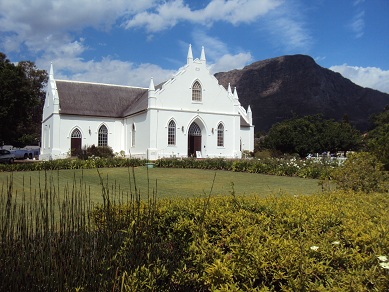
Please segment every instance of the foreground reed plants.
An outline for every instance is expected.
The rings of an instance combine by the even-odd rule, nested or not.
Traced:
[[[214,196],[212,190],[196,198],[156,199],[158,184],[149,184],[146,199],[142,201],[133,170],[128,168],[129,193],[124,193],[109,185],[109,178],[102,177],[97,168],[96,175],[100,177],[103,203],[94,207],[90,200],[90,192],[81,177],[74,177],[73,182],[62,190],[58,190],[55,172],[47,172],[39,190],[33,190],[29,181],[21,194],[13,192],[11,173],[8,183],[2,187],[0,202],[1,229],[0,270],[0,291],[389,291],[388,261],[389,253],[389,198],[387,194],[369,193],[354,193],[342,191],[323,193],[308,196],[300,195],[293,196],[279,193],[267,197],[251,196],[240,197],[235,194],[233,186],[230,193],[223,196]]]
[[[56,172],[45,172],[45,180],[39,183],[40,188],[34,191],[31,187],[31,182],[27,182],[21,194],[13,191],[12,172],[7,183],[2,186],[0,200],[0,217],[1,221],[0,230],[1,239],[0,246],[0,291],[67,291],[82,288],[88,291],[105,291],[112,288],[115,277],[115,270],[111,268],[111,262],[126,237],[126,233],[118,232],[118,227],[113,225],[112,219],[112,210],[117,209],[117,205],[127,205],[126,212],[119,214],[131,221],[142,214],[139,193],[115,193],[115,188],[110,188],[107,180],[101,177],[103,204],[94,206],[90,199],[90,192],[84,183],[82,177],[76,178],[62,190],[56,187],[60,184],[54,180]],[[97,226],[93,214],[96,207],[102,214],[100,218],[106,218],[103,224],[100,219]],[[129,170],[129,182],[131,185],[130,174]],[[59,173],[55,178],[59,179]],[[149,200],[149,206],[153,205]]]

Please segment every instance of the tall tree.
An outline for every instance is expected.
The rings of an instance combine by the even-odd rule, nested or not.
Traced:
[[[19,62],[16,66],[7,59],[6,55],[0,52],[0,122],[1,126],[0,133],[0,143],[9,144],[16,146],[22,146],[28,144],[34,144],[38,142],[40,138],[40,124],[45,94],[44,89],[47,83],[48,76],[46,71],[42,70],[38,70],[33,62],[27,61]]]

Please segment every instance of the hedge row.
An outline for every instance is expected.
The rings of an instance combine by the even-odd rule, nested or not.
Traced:
[[[12,164],[0,164],[0,172],[9,171],[31,171],[50,170],[73,169],[84,169],[103,168],[126,167],[133,167],[145,165],[146,160],[136,159],[110,158],[96,158],[92,159],[85,160],[77,159],[63,159],[47,161],[37,161],[19,162]]]
[[[189,158],[187,159],[159,159],[154,162],[155,166],[165,168],[189,168],[206,169],[256,173],[283,176],[295,176],[304,178],[323,179],[329,178],[331,170],[339,165],[336,161],[326,160],[318,160],[282,159],[271,158],[263,159],[221,159],[217,158],[211,159],[201,159]],[[70,169],[81,169],[100,168],[104,167],[108,168],[115,167],[143,166],[148,160],[116,158],[95,158],[86,160],[74,159],[68,159],[9,164],[0,164],[0,171],[24,171],[47,170]]]
[[[283,176],[295,176],[305,178],[322,179],[329,178],[331,170],[339,165],[337,161],[327,160],[319,160],[281,159],[274,158],[260,159],[241,159],[237,160],[229,159],[196,159],[190,158],[188,159],[160,159],[155,162],[156,166],[170,168],[194,168],[201,169],[224,170],[240,172],[258,173],[263,174]]]

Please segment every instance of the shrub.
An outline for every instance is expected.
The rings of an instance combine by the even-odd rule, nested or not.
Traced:
[[[184,199],[175,198],[157,201],[154,196],[143,203],[136,192],[116,203],[109,194],[109,188],[102,187],[104,203],[93,210],[86,187],[75,179],[72,188],[66,187],[62,193],[53,185],[45,183],[39,193],[29,194],[27,189],[23,191],[21,200],[16,200],[11,183],[0,191],[0,291],[389,291],[389,240],[387,227],[389,223],[389,196],[377,193],[367,196],[363,194],[351,194],[343,191],[307,196],[290,196],[286,194],[277,194],[263,198],[256,196],[236,197],[232,191],[231,196],[203,197]]]
[[[78,154],[78,158],[83,159],[87,159],[93,157],[106,158],[110,158],[114,157],[113,149],[111,147],[107,146],[97,146],[93,145],[81,151],[82,152]]]
[[[383,170],[383,164],[374,155],[367,152],[362,152],[360,153],[356,153],[350,154],[342,167],[336,169],[333,173],[333,178],[340,189],[345,190],[360,191],[368,193],[373,192],[388,192],[388,179],[387,175]]]

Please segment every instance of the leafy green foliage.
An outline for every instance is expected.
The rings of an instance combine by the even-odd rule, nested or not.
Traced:
[[[49,161],[39,161],[31,163],[0,164],[0,171],[36,171],[49,170],[72,169],[87,169],[100,168],[104,167],[106,168],[121,167],[138,166],[145,165],[146,160],[136,159],[126,159],[117,157],[113,158],[102,158],[97,157],[86,160],[76,159],[61,159]]]
[[[192,159],[160,159],[155,162],[156,166],[161,167],[192,168],[222,170],[227,170],[237,172],[244,172],[265,174],[283,176],[295,176],[305,178],[329,178],[329,175],[332,169],[339,166],[338,162],[325,159],[316,160],[316,159],[303,160],[294,158],[289,159],[269,158],[262,159],[247,159],[237,160],[215,159],[204,159],[200,160]]]
[[[290,159],[267,158],[263,159],[248,159],[244,160],[220,159],[202,159],[200,160],[192,158],[184,159],[177,159],[162,159],[155,161],[155,166],[165,168],[190,168],[214,170],[225,170],[237,172],[244,172],[283,176],[294,176],[304,178],[322,179],[329,178],[331,170],[339,166],[338,162],[325,159],[318,160],[314,159],[304,160],[294,158]],[[0,164],[0,171],[33,171],[48,170],[71,169],[86,169],[106,167],[119,167],[138,166],[145,165],[146,160],[134,159],[125,159],[120,157],[110,158],[90,157],[88,160],[74,159],[67,159],[48,161],[39,161],[32,163]]]
[[[305,157],[309,153],[314,153],[326,151],[334,152],[341,151],[356,150],[359,146],[361,142],[360,133],[347,122],[336,122],[332,120],[326,120],[319,114],[314,116],[298,117],[276,124],[270,129],[268,134],[265,138],[263,144],[265,148],[277,150],[283,153],[298,153],[301,157]]]
[[[82,181],[62,191],[51,185],[52,181],[50,177],[38,194],[29,194],[26,189],[22,196],[34,196],[30,203],[24,198],[19,205],[14,197],[11,184],[2,189],[0,200],[0,246],[0,291],[75,290],[100,291],[267,291],[387,291],[389,287],[387,264],[389,253],[389,239],[387,227],[389,223],[389,198],[386,194],[373,193],[368,196],[362,193],[337,192],[307,196],[292,196],[285,194],[277,194],[263,198],[255,196],[237,197],[232,189],[230,196],[209,196],[182,200],[175,198],[157,201],[155,196],[150,196],[147,201],[141,201],[135,185],[127,196],[119,195],[121,200],[115,203],[109,190],[102,181],[103,204],[93,209]],[[58,206],[60,213],[58,218],[54,218],[53,209],[57,208],[58,196],[65,196],[66,200]]]
[[[38,70],[33,62],[26,61],[20,62],[16,65],[10,62],[3,53],[0,53],[0,124],[2,125],[0,131],[0,143],[9,144],[16,146],[23,146],[27,144],[32,144],[37,145],[40,139],[41,123],[42,112],[45,94],[44,89],[47,82],[47,73],[43,70]]]
[[[389,179],[387,175],[383,170],[383,165],[374,155],[367,152],[363,152],[357,153],[350,154],[342,167],[336,169],[333,173],[333,178],[340,189],[345,190],[360,191],[368,193],[373,192],[388,192],[389,188]]]
[[[367,138],[367,150],[375,154],[380,160],[383,163],[386,170],[389,170],[389,107],[383,112],[373,118],[375,126],[373,130],[368,133]]]
[[[114,156],[113,150],[111,147],[107,146],[97,146],[93,145],[86,148],[86,149],[81,151],[78,156],[81,159],[85,159],[97,157],[100,158],[113,158]]]

